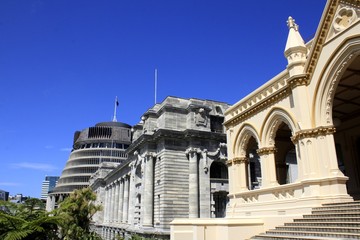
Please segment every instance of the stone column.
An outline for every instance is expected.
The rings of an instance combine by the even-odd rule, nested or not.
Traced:
[[[111,183],[111,194],[110,209],[110,222],[114,222],[114,210],[115,194],[115,184],[113,183]]]
[[[239,192],[240,190],[240,183],[239,185],[240,179],[239,165],[234,163],[233,159],[229,159],[226,163],[228,167],[229,181],[229,194],[233,194]]]
[[[123,214],[123,204],[124,200],[123,202],[124,194],[124,183],[123,179],[120,179],[119,184],[119,197],[118,214],[118,222],[120,223],[122,222]]]
[[[113,203],[114,209],[114,217],[113,222],[118,222],[118,211],[119,195],[119,186],[120,188],[119,182],[117,179],[114,184],[115,190],[115,198]]]
[[[199,216],[199,205],[198,201],[199,197],[198,178],[198,154],[197,149],[190,148],[187,152],[189,156],[189,218],[198,218]]]
[[[240,174],[240,191],[247,191],[249,190],[248,177],[248,163],[249,161],[247,157],[237,157],[233,159],[233,164],[238,166]]]
[[[274,147],[264,147],[266,148],[261,148],[257,150],[257,152],[260,157],[261,164],[262,178],[262,188],[264,187],[268,187],[275,186],[279,185],[277,180],[276,173],[276,169],[275,158],[276,148]]]
[[[105,200],[104,215],[104,221],[105,223],[109,222],[109,214],[108,216],[109,212],[108,210],[109,206],[109,188],[110,187],[106,186],[105,191]]]
[[[125,176],[124,181],[124,192],[123,209],[123,216],[122,221],[123,223],[127,223],[128,219],[128,211],[129,195],[129,177],[127,176]]]
[[[142,216],[143,222],[143,226],[146,227],[151,227],[153,226],[154,206],[154,158],[152,154],[148,154],[145,158],[145,168],[144,195],[144,199],[142,205],[143,213],[144,215]]]
[[[210,181],[210,170],[207,161],[207,151],[206,149],[202,151],[201,156],[202,156],[199,160],[198,174],[199,184],[198,189],[199,187],[199,212],[200,218],[210,218],[211,214],[211,206],[209,203],[211,202],[210,195],[211,190]]]

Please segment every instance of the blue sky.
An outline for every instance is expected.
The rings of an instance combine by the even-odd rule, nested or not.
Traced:
[[[325,0],[308,0],[298,1],[278,0],[274,1],[208,0],[68,0],[56,1],[34,0],[1,0],[0,5],[0,154],[1,158],[0,179],[0,188],[14,194],[21,193],[27,196],[40,197],[41,185],[46,175],[60,175],[70,153],[74,132],[104,121],[111,121],[115,96],[119,97],[117,120],[133,125],[138,123],[142,114],[154,104],[154,69],[158,68],[158,85],[157,98],[159,103],[168,95],[189,98],[211,99],[233,104],[284,69],[287,64],[283,54],[288,32],[286,21],[289,15],[295,18],[305,42],[313,38],[325,4]]]

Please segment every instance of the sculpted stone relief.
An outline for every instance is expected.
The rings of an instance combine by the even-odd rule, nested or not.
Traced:
[[[339,32],[347,28],[354,22],[357,20],[357,15],[355,9],[352,8],[347,6],[340,7],[336,14],[333,23],[333,27],[335,31],[335,33]]]
[[[207,122],[208,120],[206,112],[204,108],[200,108],[197,112],[195,116],[195,122],[197,126],[202,126],[206,127],[207,126]]]

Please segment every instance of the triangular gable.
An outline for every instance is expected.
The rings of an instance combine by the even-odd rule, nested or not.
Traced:
[[[323,13],[314,38],[311,49],[309,54],[307,63],[305,67],[305,71],[308,75],[310,80],[318,62],[321,50],[325,43],[333,38],[337,35],[357,22],[360,18],[360,0],[328,0]]]

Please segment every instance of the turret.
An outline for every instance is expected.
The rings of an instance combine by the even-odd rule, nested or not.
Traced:
[[[288,69],[290,76],[291,77],[296,75],[303,74],[304,67],[306,60],[307,49],[303,40],[299,32],[299,28],[294,19],[290,16],[288,19],[287,24],[289,28],[289,32],[285,49],[284,54],[288,61],[287,69]]]

